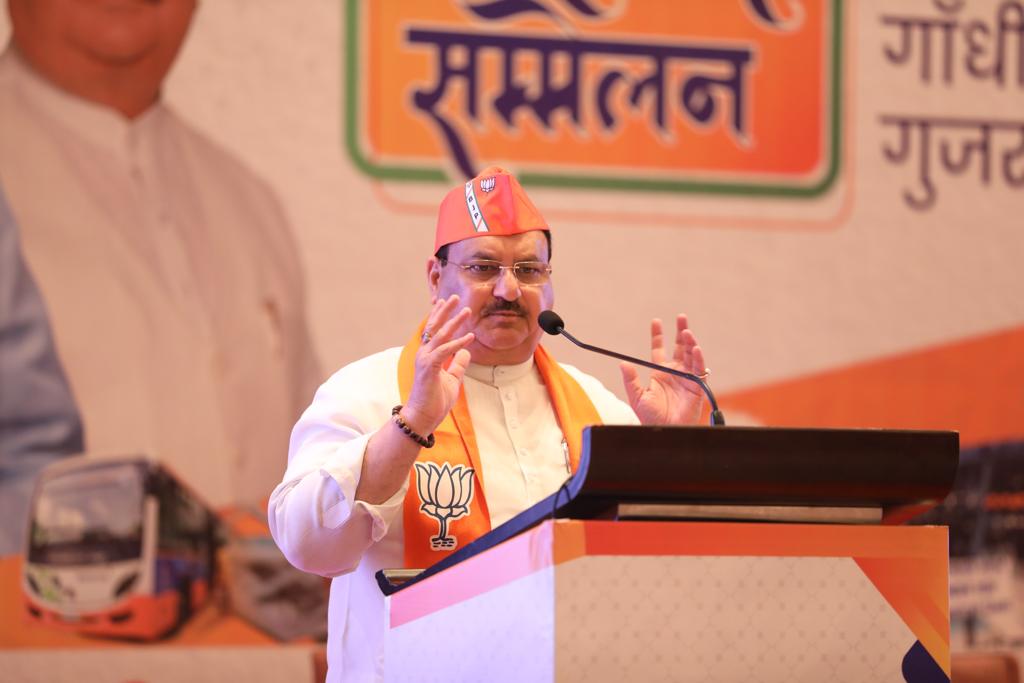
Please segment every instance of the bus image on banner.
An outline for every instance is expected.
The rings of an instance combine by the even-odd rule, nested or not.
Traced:
[[[81,457],[53,464],[42,472],[32,499],[22,581],[26,611],[33,622],[95,635],[145,639],[157,639],[184,623],[192,612],[207,601],[214,573],[218,525],[216,515],[162,465],[143,457],[101,459]]]

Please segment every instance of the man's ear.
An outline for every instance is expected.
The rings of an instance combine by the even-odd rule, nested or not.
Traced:
[[[431,257],[427,262],[427,271],[428,287],[432,297],[438,297],[439,283],[441,275],[441,265],[439,261],[436,257]]]

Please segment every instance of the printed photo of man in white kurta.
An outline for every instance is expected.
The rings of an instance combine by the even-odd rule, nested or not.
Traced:
[[[23,252],[48,308],[57,351],[81,413],[87,454],[145,454],[163,461],[212,505],[261,502],[277,480],[287,432],[320,378],[306,323],[303,273],[285,216],[271,189],[238,160],[192,126],[161,99],[161,86],[186,37],[197,4],[192,0],[169,0],[157,3],[94,3],[75,0],[8,0],[12,37],[0,57],[0,177],[19,228]]]

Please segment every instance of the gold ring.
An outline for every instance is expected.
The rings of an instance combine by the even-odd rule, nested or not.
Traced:
[[[711,372],[710,368],[705,367],[703,373],[698,375],[697,375],[699,379],[704,380],[706,380],[708,376],[709,376]]]

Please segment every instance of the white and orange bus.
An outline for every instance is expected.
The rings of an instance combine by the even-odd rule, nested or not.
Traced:
[[[213,512],[163,466],[142,456],[108,459],[77,457],[53,464],[41,473],[32,500],[22,581],[26,612],[32,621],[95,635],[155,640],[179,627],[208,597],[214,576],[219,524]]]

